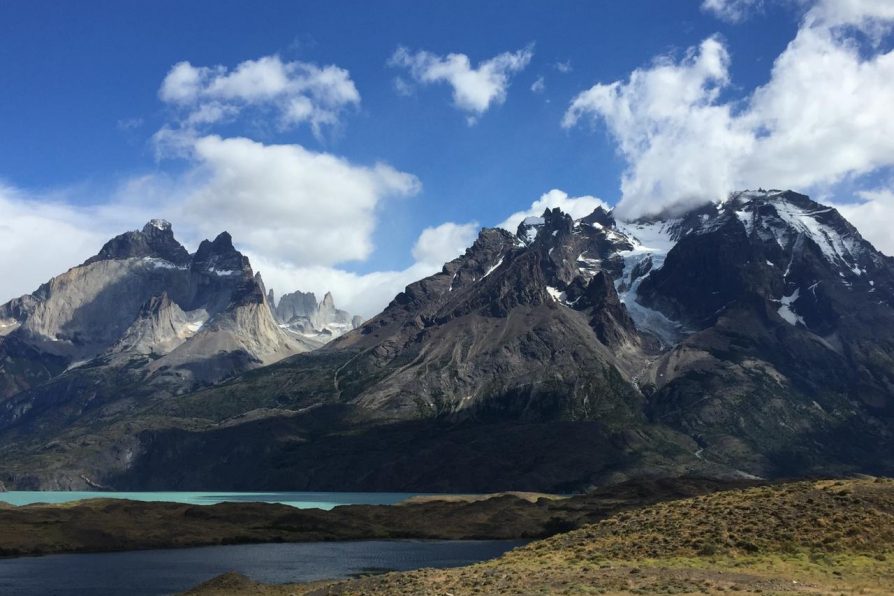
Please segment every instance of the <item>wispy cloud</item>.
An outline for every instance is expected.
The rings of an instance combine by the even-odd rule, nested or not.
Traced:
[[[360,95],[348,71],[335,65],[322,66],[298,61],[285,62],[278,56],[272,55],[253,60],[247,60],[230,69],[224,66],[195,66],[186,61],[175,64],[167,74],[159,90],[159,98],[176,110],[181,126],[193,127],[217,123],[231,119],[248,109],[268,110],[273,112],[280,127],[287,128],[307,123],[319,137],[324,127],[336,125],[345,109],[360,104]]]
[[[553,67],[559,72],[563,74],[569,74],[573,69],[570,60],[562,62],[556,62]]]
[[[701,7],[703,11],[710,13],[722,20],[732,23],[738,23],[744,21],[753,14],[763,8],[764,0],[703,0]]]

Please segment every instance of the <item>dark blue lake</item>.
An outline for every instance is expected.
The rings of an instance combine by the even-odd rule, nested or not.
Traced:
[[[153,550],[92,554],[72,554],[0,559],[0,594],[23,596],[71,595],[94,596],[112,595],[143,596],[170,594],[182,591],[228,571],[238,571],[256,580],[271,583],[288,583],[347,577],[372,570],[409,570],[424,567],[455,567],[497,557],[509,550],[526,543],[522,541],[402,541],[363,541],[219,546],[169,550]]]

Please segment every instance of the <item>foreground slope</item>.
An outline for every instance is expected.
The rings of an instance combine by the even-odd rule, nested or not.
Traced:
[[[319,585],[262,586],[238,575],[223,576],[195,589],[192,594],[252,593],[265,594],[453,594],[712,593],[735,591],[782,593],[840,593],[889,594],[894,575],[894,482],[884,479],[802,482],[720,492],[621,512],[595,524],[521,547],[495,560],[457,569],[424,569]]]

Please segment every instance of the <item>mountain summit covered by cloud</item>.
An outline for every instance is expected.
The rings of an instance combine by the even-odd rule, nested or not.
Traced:
[[[713,35],[677,56],[657,55],[649,65],[635,69],[625,80],[597,84],[573,98],[562,122],[567,129],[590,119],[605,126],[627,164],[622,177],[618,214],[633,217],[683,209],[723,197],[734,190],[762,185],[805,189],[830,188],[842,181],[894,166],[894,123],[889,114],[894,97],[894,54],[882,40],[894,22],[894,8],[886,2],[839,2],[828,0],[814,4],[803,16],[795,37],[774,60],[767,82],[744,95],[737,88],[730,69],[734,58],[721,35]],[[759,2],[705,0],[704,8],[738,21]]]

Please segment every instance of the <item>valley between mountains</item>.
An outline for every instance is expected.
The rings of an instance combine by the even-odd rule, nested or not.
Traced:
[[[556,209],[525,220],[515,233],[485,228],[472,246],[438,273],[407,286],[380,314],[365,322],[335,307],[335,300],[296,292],[276,299],[225,231],[190,254],[175,238],[170,224],[159,220],[110,240],[95,256],[0,308],[0,485],[13,489],[222,490],[313,490],[489,492],[511,490],[566,492],[637,478],[697,476],[728,480],[861,473],[891,475],[894,464],[894,260],[876,250],[835,210],[789,190],[737,192],[722,202],[650,219],[622,222],[601,207],[578,221]]]

